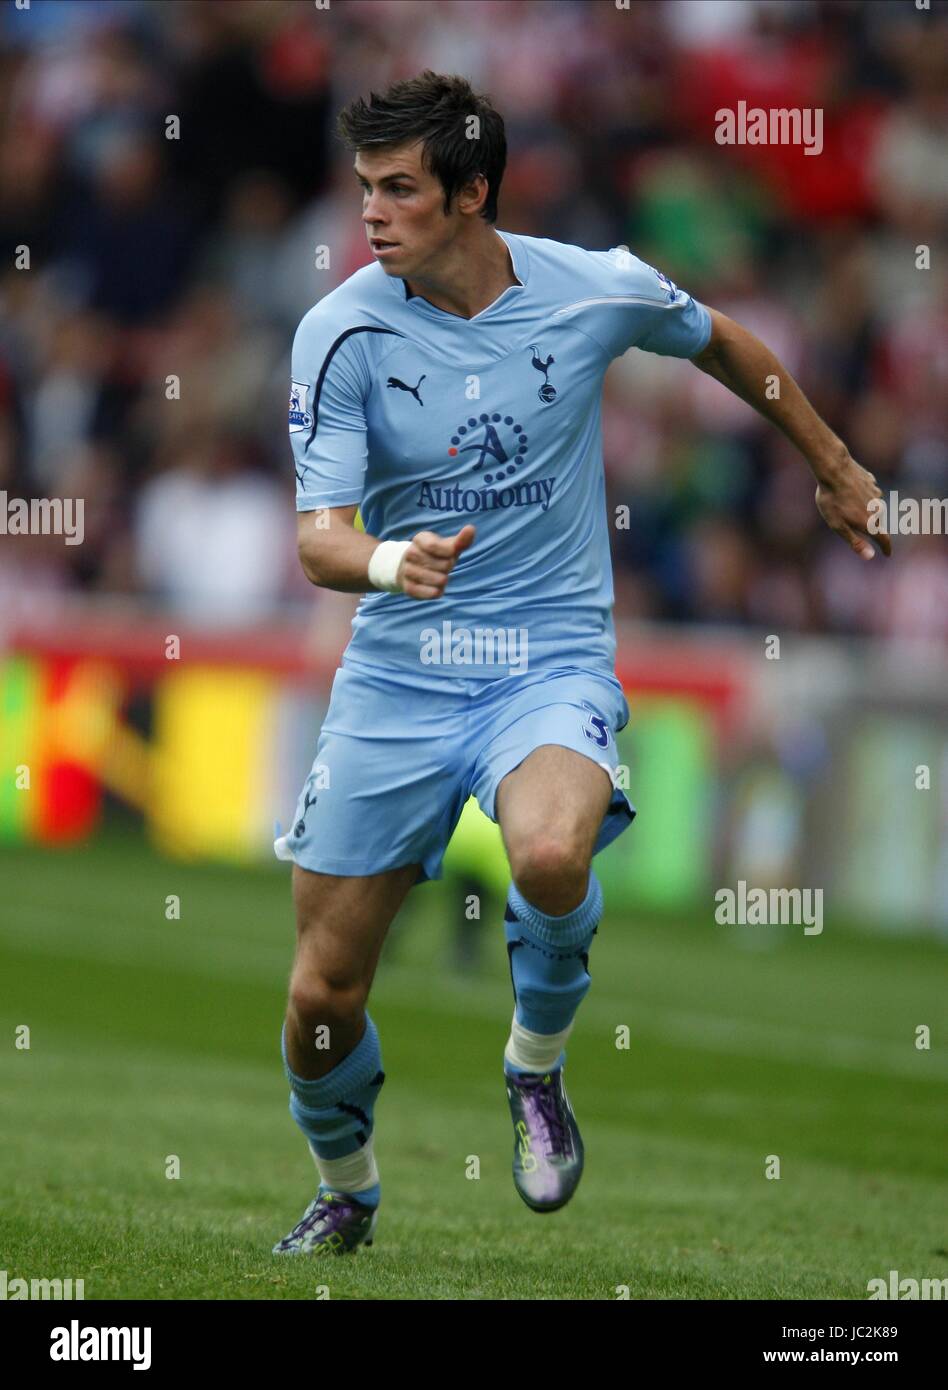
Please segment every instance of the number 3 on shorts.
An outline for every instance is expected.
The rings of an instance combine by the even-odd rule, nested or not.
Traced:
[[[605,721],[602,716],[591,712],[588,716],[583,726],[584,735],[602,749],[609,745],[609,731]],[[584,703],[584,707],[591,710],[591,707]]]

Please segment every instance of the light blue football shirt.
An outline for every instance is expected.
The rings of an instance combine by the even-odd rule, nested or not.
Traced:
[[[705,347],[712,331],[709,310],[624,248],[595,252],[547,239],[497,232],[509,248],[517,281],[471,320],[435,307],[375,263],[361,269],[312,307],[299,324],[293,345],[289,427],[296,468],[298,511],[359,504],[367,533],[382,539],[409,540],[421,529],[451,536],[468,522],[478,529],[473,545],[459,557],[442,598],[431,603],[375,590],[364,595],[353,621],[353,635],[344,655],[381,667],[490,679],[527,669],[577,666],[611,674],[614,666],[613,588],[602,454],[600,410],[603,377],[611,361],[633,347],[664,355],[692,357]],[[508,649],[486,637],[477,645],[476,632],[510,634]]]

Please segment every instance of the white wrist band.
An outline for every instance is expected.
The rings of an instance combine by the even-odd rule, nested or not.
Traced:
[[[398,581],[397,576],[402,557],[410,545],[411,541],[381,541],[373,552],[368,562],[368,579],[373,588],[390,592],[401,592],[401,585]]]

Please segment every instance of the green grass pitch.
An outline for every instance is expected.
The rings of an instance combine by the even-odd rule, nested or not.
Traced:
[[[2,1094],[0,1265],[10,1278],[84,1278],[86,1298],[293,1299],[328,1295],[331,1299],[615,1299],[624,1285],[633,1299],[866,1298],[869,1278],[946,1276],[944,1091],[948,1072],[941,1027],[945,952],[933,943],[860,935],[829,924],[819,938],[791,929],[718,927],[711,902],[701,922],[606,916],[590,952],[593,983],[570,1044],[567,1080],[588,1153],[585,1176],[571,1205],[554,1215],[534,1215],[516,1197],[509,1170],[513,1142],[500,1067],[512,1004],[500,914],[482,922],[483,965],[464,974],[448,967],[453,900],[443,884],[417,888],[392,931],[369,1004],[381,1034],[386,1081],[376,1109],[376,1146],[384,1193],[376,1244],[345,1259],[277,1260],[269,1249],[298,1220],[318,1181],[302,1137],[289,1116],[278,1041],[293,939],[288,866],[244,870],[169,863],[134,839],[112,834],[89,847],[60,853],[7,848],[0,852],[0,1090]],[[916,1050],[915,1029],[931,1026],[932,1050]],[[169,894],[181,897],[180,921],[164,917]],[[20,1024],[32,1030],[29,1051],[13,1045]],[[764,1177],[768,1154],[780,1158],[780,1180]],[[166,1178],[166,1156],[180,1158],[181,1178]],[[628,1050],[615,1047],[620,1024],[631,1032]],[[480,1160],[480,1178],[467,1178],[472,1154]]]

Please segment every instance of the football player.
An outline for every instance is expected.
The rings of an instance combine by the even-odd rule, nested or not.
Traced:
[[[426,72],[342,111],[339,132],[352,151],[372,260],[305,313],[293,343],[289,433],[296,462],[299,558],[312,584],[363,594],[292,826],[275,851],[292,862],[298,939],[282,1038],[291,1112],[306,1137],[321,1178],[316,1198],[274,1253],[345,1252],[372,1241],[381,1191],[373,1147],[374,1108],[384,1077],[378,1032],[365,1008],[386,930],[412,885],[440,876],[444,851],[469,795],[500,826],[512,874],[504,921],[515,1007],[502,1063],[514,1135],[513,1179],[522,1200],[537,1213],[553,1212],[571,1199],[583,1170],[583,1141],[563,1082],[567,1040],[590,982],[589,953],[604,904],[592,857],[628,827],[636,811],[615,784],[616,742],[630,712],[614,670],[613,593],[600,426],[601,384],[611,361],[631,348],[689,359],[760,411],[792,440],[816,477],[816,504],[825,521],[863,558],[872,559],[868,505],[880,492],[762,341],[622,248],[596,251],[495,228],[506,150],[503,118],[461,78]]]

